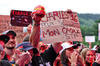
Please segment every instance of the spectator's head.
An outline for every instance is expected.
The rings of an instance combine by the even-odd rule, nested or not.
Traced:
[[[68,41],[68,42],[63,43],[60,45],[64,48],[60,51],[60,54],[63,50],[72,48],[72,49],[76,49],[78,45],[79,44],[75,44],[74,42],[74,45],[72,41]],[[74,50],[72,50],[72,51],[73,51]]]
[[[60,51],[60,53],[64,50],[68,49],[73,49],[73,45],[74,46],[72,43],[68,42],[65,42],[60,45],[64,48]],[[72,51],[74,50],[70,50]]]
[[[75,46],[72,47],[76,48],[74,50],[79,53],[80,53],[81,45],[79,42],[75,41],[73,41],[73,45]]]
[[[29,42],[30,35],[29,35],[25,36],[25,38],[23,40],[23,42]],[[43,39],[40,35],[40,41],[43,42]]]
[[[84,63],[87,64],[92,64],[94,60],[94,56],[92,52],[89,48],[84,48],[81,52],[81,57]]]
[[[16,48],[20,50],[25,52],[28,51],[30,52],[31,56],[33,56],[35,54],[39,53],[38,52],[38,50],[32,46],[30,42],[23,42],[19,44],[18,44]],[[34,53],[34,54],[33,54],[33,53]]]
[[[97,49],[97,53],[100,53],[100,45]]]
[[[16,38],[15,40],[16,34],[15,32],[11,30],[6,30],[8,31],[4,31],[3,34],[7,34],[5,35],[9,36],[10,39],[9,40],[5,45],[5,48],[10,49],[14,49],[16,44]]]
[[[73,44],[69,42],[66,42],[61,44],[63,48],[60,52],[61,54],[61,61],[66,62],[64,63],[68,63],[69,62],[68,58],[70,58],[72,52],[73,54],[74,50],[73,46],[75,46]]]
[[[5,44],[9,41],[9,37],[6,35],[0,35],[0,45],[4,46],[2,47],[5,48]]]
[[[80,45],[81,44],[75,41],[73,41],[74,48],[76,48],[77,49]]]
[[[23,42],[29,42],[29,39],[30,35],[29,35],[25,36],[25,38],[23,40]]]
[[[45,51],[46,47],[46,46],[43,42],[42,43],[43,39],[40,35],[40,38],[38,46],[38,50],[40,53]],[[29,35],[25,36],[25,38],[23,40],[23,42],[29,42],[29,40],[31,36]],[[31,42],[31,41],[30,40],[30,42]]]
[[[3,51],[3,47],[4,46],[0,45],[0,62],[2,60],[5,54],[4,49]]]
[[[95,52],[99,52],[100,54],[100,50],[97,49],[100,48],[98,45],[96,45],[91,49],[95,51]]]

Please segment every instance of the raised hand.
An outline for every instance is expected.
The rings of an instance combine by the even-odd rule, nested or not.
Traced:
[[[31,34],[32,26],[30,23],[27,27],[27,30],[28,34]]]
[[[15,58],[15,63],[19,65],[20,66],[25,66],[26,63],[27,65],[29,61],[30,63],[31,57],[31,56],[29,52],[28,51],[26,52],[21,52],[18,50],[16,50],[15,53],[14,60]]]

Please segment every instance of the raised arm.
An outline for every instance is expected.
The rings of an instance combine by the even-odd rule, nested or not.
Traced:
[[[40,23],[41,17],[35,14],[33,15],[32,16],[33,21],[34,20],[32,32],[30,35],[30,37],[29,41],[32,43],[33,47],[37,47],[38,45],[38,44],[40,37]]]
[[[90,50],[92,46],[91,42],[88,42],[89,46]]]
[[[29,41],[32,43],[33,47],[36,47],[37,48],[39,42],[40,36],[40,22],[42,17],[44,17],[45,13],[45,8],[43,6],[39,5],[35,7],[33,12],[32,13],[32,19],[34,20],[32,33],[31,33]]]

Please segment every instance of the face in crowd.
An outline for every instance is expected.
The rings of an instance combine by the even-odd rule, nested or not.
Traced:
[[[92,51],[87,51],[85,59],[86,58],[85,62],[86,61],[88,63],[92,63],[94,59],[94,55],[93,55]]]
[[[66,51],[66,55],[69,59],[70,57],[72,52],[73,54],[74,50],[72,46],[71,48],[67,48]]]
[[[81,57],[83,61],[83,62],[87,64],[87,63],[91,64],[94,60],[94,56],[92,51],[88,48],[84,48],[81,52]]]
[[[9,40],[5,45],[6,48],[10,49],[14,49],[16,44],[16,40],[14,35],[12,34],[8,34],[7,37],[8,35],[10,39]]]
[[[3,40],[0,40],[0,45],[4,46],[2,47],[5,48],[5,44]]]
[[[60,58],[62,62],[69,63],[70,62],[68,58],[71,58],[71,54],[74,52],[74,48],[72,47],[68,48],[67,48],[62,51],[61,54]]]
[[[0,62],[2,60],[5,54],[5,52],[2,45],[0,45]]]

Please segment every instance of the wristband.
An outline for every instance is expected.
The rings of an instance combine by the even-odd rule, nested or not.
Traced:
[[[41,24],[34,24],[35,26],[39,26]]]
[[[71,66],[76,66],[77,64],[76,63],[72,63]]]

